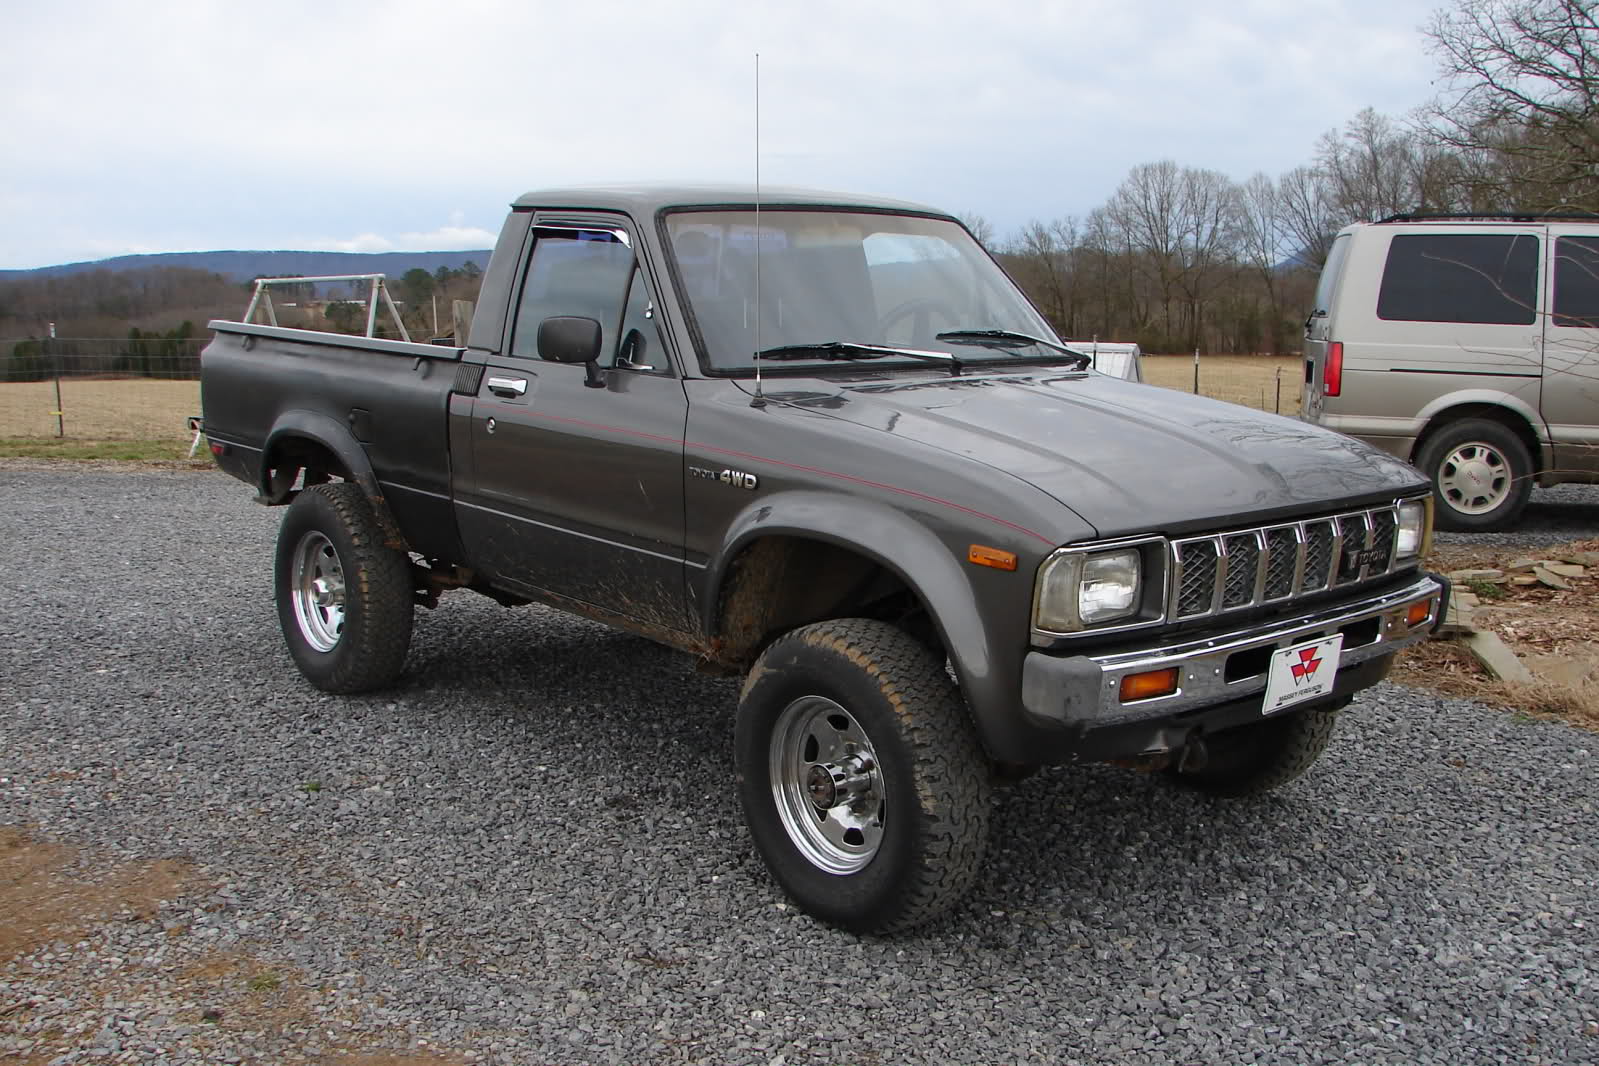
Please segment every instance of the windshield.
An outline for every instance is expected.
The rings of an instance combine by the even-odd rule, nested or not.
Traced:
[[[734,371],[751,369],[754,350],[837,343],[958,353],[963,362],[1061,356],[1040,345],[975,337],[939,340],[938,333],[1001,330],[1056,341],[1056,335],[966,232],[953,222],[922,217],[845,211],[762,208],[758,233],[754,210],[708,210],[668,214],[667,229],[685,297],[703,340],[702,361],[707,370]],[[783,365],[805,365],[804,351],[788,351]],[[760,250],[759,333],[756,311],[756,247]],[[896,360],[889,352],[878,357],[877,365]],[[829,356],[819,351],[818,365]]]

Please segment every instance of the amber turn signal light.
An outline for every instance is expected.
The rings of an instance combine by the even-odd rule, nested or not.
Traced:
[[[1120,684],[1120,701],[1126,703],[1168,695],[1177,691],[1179,678],[1179,668],[1173,667],[1164,669],[1128,675],[1123,678]]]
[[[1406,619],[1407,625],[1413,628],[1426,622],[1431,614],[1431,601],[1423,601],[1411,605],[1407,612]]]
[[[1015,553],[973,543],[969,548],[968,561],[976,565],[984,566],[1006,571],[1016,571],[1018,561]]]

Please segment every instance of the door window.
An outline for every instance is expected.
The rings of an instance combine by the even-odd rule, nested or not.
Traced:
[[[1561,327],[1599,328],[1599,237],[1561,237],[1557,239],[1554,272],[1553,325]]]
[[[634,255],[617,233],[609,230],[538,229],[517,309],[510,354],[522,358],[538,358],[537,336],[540,323],[550,316],[578,316],[596,319],[602,326],[601,352],[614,352]]]
[[[1529,234],[1399,234],[1391,241],[1378,301],[1378,317],[1385,320],[1530,325],[1536,320],[1538,264],[1538,238]]]

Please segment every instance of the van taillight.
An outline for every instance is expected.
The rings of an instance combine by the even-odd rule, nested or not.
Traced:
[[[1327,346],[1323,369],[1323,396],[1335,397],[1340,396],[1343,358],[1343,346],[1341,342],[1330,342]]]

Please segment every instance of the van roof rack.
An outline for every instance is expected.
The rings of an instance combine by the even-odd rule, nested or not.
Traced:
[[[1525,222],[1555,220],[1599,220],[1599,213],[1578,211],[1554,212],[1490,212],[1444,213],[1399,213],[1379,220],[1379,224],[1399,222],[1424,221],[1520,221]]]

